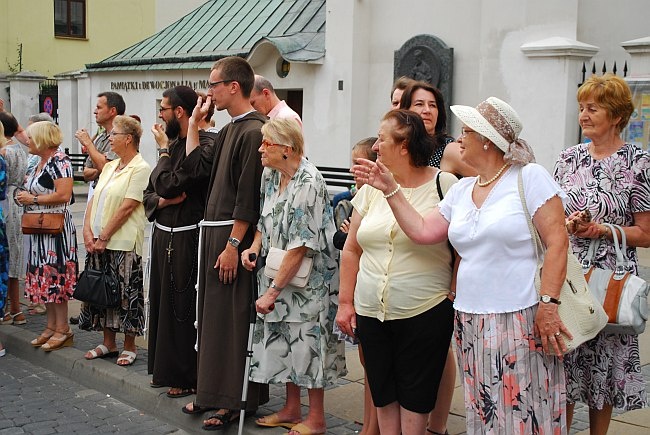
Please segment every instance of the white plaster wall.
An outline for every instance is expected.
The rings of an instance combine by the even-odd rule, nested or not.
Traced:
[[[38,112],[39,100],[39,81],[35,80],[11,80],[10,82],[11,110],[13,115],[21,125],[27,125],[29,117]]]
[[[466,0],[451,2],[425,0],[408,2],[408,10],[421,19],[402,19],[405,3],[382,0],[372,2],[370,25],[371,39],[370,93],[367,105],[370,113],[366,118],[368,132],[375,130],[381,115],[388,109],[389,93],[393,78],[393,54],[406,40],[418,34],[434,34],[454,49],[454,67],[452,104],[475,105],[492,94],[510,102],[520,115],[525,126],[522,136],[534,145],[540,162],[550,169],[565,141],[565,112],[556,108],[565,108],[567,93],[567,75],[577,81],[577,72],[568,71],[564,61],[529,59],[520,51],[521,44],[553,36],[576,38],[577,0],[552,0],[545,2],[513,0]],[[460,126],[450,113],[450,134],[457,134]],[[540,145],[547,143],[559,144],[550,148]]]
[[[602,68],[603,62],[607,62],[608,69],[612,69],[613,61],[617,61],[618,74],[621,75],[625,61],[629,62],[631,58],[620,45],[621,42],[649,36],[648,21],[650,15],[650,0],[627,0],[623,2],[614,2],[606,0],[578,0],[580,14],[577,18],[577,40],[600,47],[600,51],[594,57],[599,75]]]

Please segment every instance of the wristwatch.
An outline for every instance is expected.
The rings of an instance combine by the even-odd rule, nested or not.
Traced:
[[[241,241],[234,237],[229,237],[228,239],[228,243],[237,249],[241,242]]]
[[[38,205],[39,204],[38,201],[38,195],[34,195],[33,199],[33,203],[34,205]]]
[[[161,148],[158,150],[158,154],[159,156],[163,154],[169,154],[169,149],[167,148]]]
[[[284,289],[282,288],[281,288],[274,282],[276,281],[272,281],[269,287],[272,289],[280,291]]]
[[[562,304],[560,303],[562,302],[558,299],[552,297],[549,295],[545,294],[540,296],[540,301],[546,304],[550,303],[554,303],[558,305]]]

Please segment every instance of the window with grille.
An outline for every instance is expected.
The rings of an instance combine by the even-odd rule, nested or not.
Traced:
[[[86,0],[54,0],[54,20],[55,36],[71,37],[76,38],[86,38]]]

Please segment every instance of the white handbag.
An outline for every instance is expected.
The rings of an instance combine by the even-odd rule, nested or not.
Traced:
[[[273,279],[275,278],[278,272],[287,251],[275,247],[271,247],[267,255],[264,273],[268,278]],[[289,283],[289,285],[300,288],[304,288],[308,284],[313,262],[313,257],[308,257],[304,256],[299,269]]]
[[[611,230],[613,237],[613,242],[616,253],[616,266],[614,271],[593,267],[593,260],[601,241],[600,239],[592,239],[587,253],[582,263],[583,271],[592,291],[602,305],[608,316],[608,322],[604,329],[605,333],[626,334],[639,334],[644,331],[648,317],[648,307],[647,303],[648,293],[650,289],[647,282],[641,278],[629,272],[627,268],[629,261],[626,254],[626,235],[619,225],[605,224]],[[617,229],[621,232],[621,246],[619,246]]]
[[[559,299],[561,303],[558,307],[558,313],[560,318],[573,337],[570,341],[565,334],[561,334],[567,347],[567,353],[575,349],[581,344],[595,337],[603,328],[607,322],[607,315],[602,306],[590,290],[583,274],[581,265],[569,247],[567,251],[567,264],[566,277],[561,288]],[[535,286],[539,296],[541,286],[541,278],[542,260],[545,250],[528,210],[524,194],[522,176],[520,170],[518,183],[521,201],[527,220],[537,258],[537,267],[535,277]]]

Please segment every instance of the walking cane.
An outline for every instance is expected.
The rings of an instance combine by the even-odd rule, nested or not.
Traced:
[[[248,337],[246,358],[243,382],[242,396],[241,399],[238,435],[242,435],[243,431],[244,421],[247,404],[248,388],[249,381],[250,365],[252,357],[252,346],[253,334],[256,321],[256,315],[255,302],[257,298],[257,273],[262,267],[260,258],[252,272],[251,298],[249,322],[249,328]],[[249,261],[255,261],[258,256],[254,253],[249,253]]]

